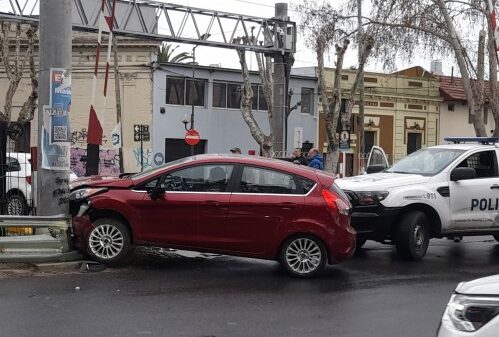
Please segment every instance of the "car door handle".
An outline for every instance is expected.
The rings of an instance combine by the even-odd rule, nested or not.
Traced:
[[[203,205],[208,206],[212,206],[216,207],[220,205],[221,204],[217,201],[213,200],[210,200],[202,202]]]
[[[495,185],[490,186],[490,189],[499,189],[499,185],[493,184]]]
[[[279,206],[283,209],[293,209],[297,207],[297,204],[290,202],[282,202],[284,203],[280,203]]]

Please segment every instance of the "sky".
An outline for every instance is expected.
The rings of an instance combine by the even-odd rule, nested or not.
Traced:
[[[195,7],[266,18],[270,18],[274,16],[274,5],[276,1],[271,0],[163,0],[157,1]],[[240,67],[236,51],[227,49],[199,46],[196,50],[196,61],[201,65],[219,65],[223,67],[240,69]],[[316,57],[312,50],[304,44],[304,38],[298,28],[298,33],[297,50],[295,56],[295,67],[306,67],[317,66]],[[429,70],[432,59],[442,59],[439,55],[434,56],[421,54],[413,60],[403,60],[401,59],[397,61],[397,69],[403,69],[415,65],[419,65]],[[345,57],[344,64],[345,68],[357,65],[357,52],[354,44],[351,44]],[[300,22],[300,13],[295,10],[291,0],[281,0],[278,2],[285,2],[289,4],[289,12],[290,20],[296,22],[298,26]],[[444,73],[450,75],[452,69],[453,63],[452,57],[445,57],[443,64],[443,69]],[[370,60],[366,66],[366,70],[371,71],[383,72],[381,65],[374,60]],[[180,44],[176,51],[191,53],[194,45]],[[328,67],[334,67],[334,54],[330,52],[329,57],[326,57],[325,64]],[[256,70],[257,66],[255,58],[247,56],[250,69]],[[9,0],[0,0],[0,10],[5,10],[5,8],[10,8]],[[324,0],[329,2],[334,6],[338,6],[345,0]],[[175,27],[179,27],[182,16],[173,19]],[[35,0],[22,0],[21,3],[28,1],[28,3],[39,3]],[[186,27],[185,34],[194,34],[194,29],[190,33]],[[304,0],[294,0],[295,3]],[[369,1],[364,1],[368,7]],[[365,8],[366,15],[369,8]]]

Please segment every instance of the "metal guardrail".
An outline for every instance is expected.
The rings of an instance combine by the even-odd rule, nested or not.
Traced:
[[[46,262],[59,262],[80,259],[81,255],[77,252],[71,250],[70,243],[70,231],[71,225],[70,218],[64,215],[50,216],[6,216],[2,215],[0,218],[0,230],[8,236],[0,236],[0,262],[31,262],[35,263]],[[28,228],[32,229],[33,235],[26,235],[25,231],[19,231],[20,228]],[[21,235],[16,235],[16,231],[22,233]]]

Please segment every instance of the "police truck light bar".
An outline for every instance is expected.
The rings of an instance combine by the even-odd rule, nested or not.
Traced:
[[[451,142],[455,144],[466,143],[473,143],[490,144],[494,144],[499,143],[499,137],[446,137],[445,136],[444,141],[449,142]]]

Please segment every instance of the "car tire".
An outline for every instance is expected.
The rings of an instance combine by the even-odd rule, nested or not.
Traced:
[[[365,244],[367,240],[365,237],[357,236],[356,241],[356,251],[360,250]]]
[[[90,257],[100,263],[107,264],[112,264],[117,263],[123,260],[129,252],[131,245],[131,239],[130,232],[127,227],[119,220],[112,218],[101,218],[93,222],[94,227],[90,232],[86,240],[87,252]]]
[[[499,242],[499,234],[494,234],[493,236],[495,240]]]
[[[28,207],[26,199],[22,194],[15,193],[11,193],[7,198],[6,208],[7,212],[7,215],[27,215],[28,213]]]
[[[420,260],[425,256],[429,243],[430,236],[428,219],[425,213],[420,211],[413,211],[408,213],[402,218],[398,227],[395,232],[395,243],[398,255],[403,259],[413,261]]]
[[[288,273],[293,276],[303,278],[307,278],[315,276],[319,274],[324,270],[327,260],[327,252],[322,241],[313,236],[304,234],[291,237],[285,241],[281,248],[279,259],[281,264]]]

